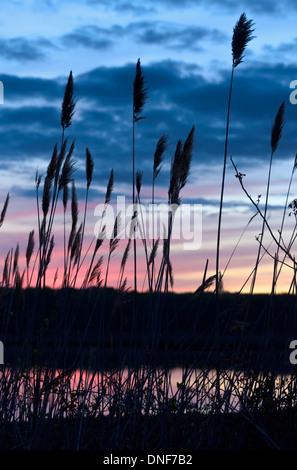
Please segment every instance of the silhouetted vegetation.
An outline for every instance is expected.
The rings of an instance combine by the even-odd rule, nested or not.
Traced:
[[[192,125],[184,142],[178,138],[171,164],[168,185],[168,237],[164,239],[162,250],[153,230],[153,240],[129,238],[123,250],[116,289],[109,287],[109,275],[114,253],[120,250],[121,214],[117,214],[111,240],[106,238],[106,211],[112,200],[116,176],[111,168],[104,200],[104,212],[97,236],[90,241],[86,240],[87,209],[93,180],[94,161],[90,148],[85,149],[85,199],[81,218],[74,177],[75,161],[75,139],[69,144],[66,132],[71,125],[76,105],[74,80],[71,71],[65,89],[60,117],[61,143],[56,143],[45,175],[35,174],[38,233],[29,231],[24,268],[20,263],[19,245],[9,251],[4,261],[0,293],[0,340],[5,344],[5,363],[0,370],[0,449],[231,449],[294,448],[296,432],[296,369],[289,361],[289,345],[296,328],[296,263],[292,248],[296,235],[296,225],[288,244],[283,241],[283,229],[296,162],[293,167],[280,232],[274,234],[267,217],[271,169],[284,124],[284,103],[278,109],[271,132],[271,154],[264,212],[245,189],[244,176],[232,161],[239,184],[262,220],[262,230],[258,238],[259,246],[255,267],[249,277],[251,286],[249,294],[224,292],[224,273],[219,268],[220,242],[233,76],[235,68],[242,62],[245,49],[251,38],[253,23],[243,14],[234,28],[232,43],[232,75],[229,95],[220,205],[215,273],[208,274],[208,260],[199,286],[194,293],[176,294],[169,289],[174,287],[174,273],[171,261],[172,229],[176,218],[172,205],[178,210],[191,167],[195,129]],[[140,208],[143,172],[136,169],[137,153],[135,134],[149,95],[141,65],[138,59],[133,87],[132,120],[132,201],[134,205],[130,234],[138,230],[145,234]],[[55,250],[54,223],[59,203],[63,208],[63,256],[60,270],[49,285],[48,269]],[[255,295],[254,289],[258,267],[265,253],[272,257],[273,275],[271,295]],[[155,185],[167,152],[167,136],[162,134],[157,141],[155,153],[152,157],[152,204],[155,199]],[[283,266],[292,268],[292,281],[286,294],[276,295],[274,291]],[[143,250],[146,275],[146,289],[139,293],[138,276],[138,250]],[[131,289],[125,272],[133,240],[133,276]],[[269,233],[276,248],[272,255],[263,244],[264,231]],[[8,194],[0,216],[0,228],[4,222],[9,204]],[[102,254],[102,245],[108,246],[106,260]],[[289,205],[295,218],[297,214],[294,202]],[[65,223],[69,211],[72,224]]]

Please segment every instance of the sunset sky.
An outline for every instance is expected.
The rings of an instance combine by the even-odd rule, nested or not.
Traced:
[[[55,144],[61,142],[60,107],[69,72],[73,73],[77,103],[73,124],[65,135],[76,139],[75,157],[77,161],[75,176],[80,203],[80,218],[82,218],[85,193],[85,148],[90,147],[95,165],[86,230],[86,247],[91,240],[95,224],[94,207],[103,201],[110,170],[114,168],[115,175],[114,204],[118,194],[131,199],[132,161],[132,88],[136,63],[140,59],[148,90],[148,97],[143,114],[147,117],[136,126],[136,167],[143,171],[142,202],[150,202],[153,157],[156,144],[162,134],[168,134],[169,145],[162,170],[157,179],[157,202],[167,202],[170,162],[178,139],[185,140],[191,128],[195,126],[194,150],[190,178],[181,195],[184,204],[202,204],[202,243],[199,250],[184,251],[182,241],[175,243],[171,252],[176,291],[193,291],[201,284],[206,260],[209,259],[208,275],[215,274],[215,255],[228,94],[232,61],[231,44],[233,27],[243,11],[254,23],[255,37],[248,45],[243,63],[236,68],[233,89],[222,232],[220,268],[223,272],[233,250],[255,210],[240,188],[230,161],[231,154],[240,172],[245,173],[244,183],[255,201],[262,194],[260,205],[263,209],[270,156],[270,134],[275,115],[282,101],[286,104],[283,136],[273,161],[271,190],[269,200],[269,221],[276,235],[280,226],[289,181],[297,148],[297,106],[290,103],[290,83],[297,78],[297,5],[295,1],[171,0],[146,1],[120,0],[83,0],[79,2],[50,0],[0,1],[0,78],[4,86],[4,104],[0,105],[1,121],[0,155],[0,199],[2,205],[8,191],[10,199],[6,220],[1,230],[1,255],[3,260],[8,250],[19,242],[23,264],[29,231],[37,228],[35,189],[35,172],[44,174]],[[244,233],[224,276],[225,290],[238,291],[253,269],[258,248],[256,238],[261,228],[261,220],[257,215]],[[273,261],[267,254],[261,263],[256,292],[269,291],[272,280]],[[54,274],[63,250],[62,204],[60,204],[54,229],[56,236],[56,257],[50,269]],[[110,279],[111,286],[116,283],[121,257],[119,252],[114,255]],[[289,241],[296,219],[286,214],[285,242]],[[286,291],[292,275],[290,270],[280,279],[279,290]],[[276,252],[268,233],[263,243],[272,255]],[[296,183],[294,179],[289,202],[297,196]],[[145,272],[144,263],[139,263],[139,280]],[[127,268],[127,275],[132,272],[132,257]],[[143,249],[139,243],[139,256],[143,258]],[[103,245],[101,253],[106,253],[107,245]],[[68,213],[67,228],[72,223]]]

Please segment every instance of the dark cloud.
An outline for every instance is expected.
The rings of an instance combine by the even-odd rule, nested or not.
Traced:
[[[6,59],[20,61],[20,62],[33,61],[43,59],[46,57],[46,52],[50,49],[55,49],[54,44],[50,41],[46,39],[42,38],[31,40],[21,37],[16,37],[18,38],[0,39],[0,56]]]
[[[277,60],[282,60],[285,54],[296,54],[297,46],[297,38],[293,38],[295,39],[289,43],[282,43],[277,46],[265,45],[263,49],[264,54],[268,54],[267,53],[273,57],[279,59]]]
[[[136,125],[136,166],[144,171],[144,184],[151,182],[152,160],[158,138],[165,132],[169,136],[169,147],[166,158],[167,163],[158,178],[158,184],[168,185],[168,167],[178,139],[185,140],[192,126],[195,125],[195,139],[193,165],[208,163],[210,170],[223,160],[227,100],[230,80],[230,71],[218,70],[215,84],[202,77],[196,65],[184,64],[180,62],[164,61],[151,64],[142,64],[148,90],[148,99],[143,112],[147,118]],[[132,85],[135,74],[136,63],[120,67],[101,67],[74,77],[77,99],[77,110],[72,125],[67,131],[68,139],[76,138],[76,157],[83,162],[85,158],[85,148],[89,147],[95,159],[94,181],[98,184],[105,184],[112,166],[115,170],[116,182],[128,183],[131,179],[132,123]],[[231,114],[229,149],[241,171],[245,172],[249,164],[267,165],[270,155],[270,133],[275,114],[282,101],[286,101],[286,121],[282,138],[275,158],[280,159],[295,155],[297,108],[289,102],[290,82],[297,78],[295,65],[249,63],[235,70]],[[1,167],[9,165],[12,160],[19,161],[40,158],[49,161],[54,144],[61,139],[60,104],[67,79],[49,80],[2,76],[7,100],[1,108],[1,120],[2,136],[0,140]],[[22,101],[34,98],[49,102],[48,106],[35,104],[22,106]],[[76,173],[77,178],[85,178],[82,170]],[[10,109],[9,100],[15,103]],[[33,179],[36,168],[32,168]]]
[[[32,77],[19,77],[11,75],[1,74],[1,79],[4,85],[5,93],[5,99],[8,101],[20,101],[27,99],[34,99],[38,98],[51,101],[55,98],[62,99],[64,91],[64,88],[67,78],[63,80],[55,80]],[[1,111],[6,108],[4,106]]]
[[[126,12],[135,14],[136,16],[143,15],[154,12],[156,10],[154,2],[150,2],[146,2],[146,6],[144,3],[122,0],[86,0],[86,4],[93,5],[104,6],[108,9],[117,11],[122,12]],[[148,6],[147,3],[151,3]]]
[[[216,29],[212,29],[199,26],[182,26],[172,23],[160,21],[156,21],[154,22],[144,22],[134,23],[128,26],[128,31],[134,33],[137,40],[145,44],[156,44],[175,49],[198,50],[202,50],[201,41],[209,40],[216,43],[227,39],[225,34]]]
[[[97,49],[106,49],[112,46],[114,42],[113,37],[118,34],[117,26],[109,29],[103,28],[93,25],[88,25],[78,28],[71,33],[64,35],[61,40],[62,44],[67,47],[75,47],[80,46],[88,48]]]

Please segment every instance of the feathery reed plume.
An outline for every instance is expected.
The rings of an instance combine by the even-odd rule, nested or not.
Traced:
[[[174,156],[171,162],[170,184],[168,192],[169,202],[171,204],[180,204],[180,196],[179,198],[180,191],[186,184],[190,168],[192,157],[193,143],[194,133],[195,127],[193,126],[190,131],[188,137],[183,145],[181,140],[178,140]]]
[[[58,267],[55,272],[55,273],[53,281],[53,287],[54,289],[58,278]]]
[[[180,138],[177,143],[175,153],[171,161],[170,182],[168,192],[168,204],[174,206],[180,205],[180,191],[186,184],[190,168],[192,158],[193,142],[195,128],[193,125],[184,144],[183,144]],[[163,252],[163,256],[161,265],[159,271],[157,283],[157,290],[161,289],[162,281],[165,267],[166,265],[166,271],[165,288],[167,291],[170,272],[169,274],[170,244],[172,227],[176,208],[172,207],[168,214],[168,225],[167,240],[164,236]]]
[[[282,103],[279,108],[275,117],[275,118],[271,133],[271,150],[273,154],[276,150],[280,141],[284,124],[284,120],[285,102],[282,102]]]
[[[174,286],[174,280],[173,273],[172,264],[169,258],[168,261],[168,269],[170,284],[171,288],[175,287]]]
[[[48,176],[46,176],[44,181],[44,185],[42,201],[42,209],[44,217],[45,218],[46,218],[50,206],[51,190],[51,181]]]
[[[128,242],[124,251],[123,256],[121,262],[120,271],[124,272],[124,271],[129,254],[130,250],[131,242],[131,238],[129,238]]]
[[[140,193],[141,187],[142,186],[142,182],[143,172],[139,170],[137,170],[136,175],[136,186],[137,194],[139,197]]]
[[[114,224],[112,237],[111,237],[109,245],[110,247],[110,254],[112,254],[118,246],[119,240],[118,236],[121,230],[122,222],[121,213],[120,211],[116,217]]]
[[[15,250],[13,265],[13,273],[14,275],[16,271],[18,266],[19,252],[19,244],[18,242]]]
[[[82,231],[83,226],[82,223],[81,223],[77,232],[74,239],[71,249],[71,260],[74,259],[74,261],[73,266],[74,266],[78,263],[80,252],[81,245]]]
[[[98,235],[97,238],[94,250],[95,255],[96,253],[103,243],[104,240],[106,235],[106,226],[104,226]]]
[[[147,89],[143,86],[145,85],[145,81],[141,66],[140,59],[138,59],[136,67],[136,72],[134,81],[133,86],[133,118],[134,122],[135,122],[145,118],[140,116],[147,98]]]
[[[127,280],[127,276],[121,283],[118,289],[118,294],[119,292],[120,297],[124,297],[129,291],[130,287],[127,286],[128,281]]]
[[[296,153],[293,167],[293,171],[294,173],[297,167],[297,153]]]
[[[30,231],[27,245],[26,252],[26,264],[28,270],[30,262],[33,253],[35,244],[34,239],[34,230]]]
[[[76,192],[75,183],[73,179],[72,182],[72,193],[71,206],[71,210],[72,224],[68,242],[68,252],[69,252],[72,246],[76,230],[77,223],[78,221],[78,212],[79,214],[78,207],[77,196]]]
[[[44,283],[45,281],[45,272],[51,260],[52,252],[55,244],[54,243],[54,236],[53,234],[50,240],[50,243],[46,258],[44,273]]]
[[[204,280],[202,284],[198,287],[194,293],[194,295],[204,292],[207,289],[212,286],[216,279],[216,275],[213,275]]]
[[[169,203],[173,204],[172,203],[177,201],[178,199],[178,186],[179,170],[182,152],[182,142],[180,138],[177,143],[175,153],[171,161],[170,179],[170,183],[169,187],[168,194]]]
[[[194,132],[195,128],[194,125],[191,129],[189,134],[183,146],[182,157],[181,165],[180,170],[180,177],[179,175],[180,183],[180,189],[181,189],[185,186],[189,174],[192,157],[193,146]]]
[[[72,180],[72,189],[71,208],[72,226],[72,227],[76,227],[78,219],[78,213],[79,213],[78,209],[77,192],[76,194],[75,182],[76,181]]]
[[[9,270],[10,272],[9,265],[11,257],[11,250],[9,250],[6,256],[4,264],[2,279],[2,285],[8,286],[9,284]]]
[[[47,172],[44,183],[42,206],[44,216],[45,218],[47,214],[49,209],[51,196],[51,191],[52,183],[55,178],[57,170],[58,159],[57,154],[57,144],[55,144],[55,145],[50,162],[47,168]]]
[[[115,170],[111,169],[109,180],[107,186],[105,198],[105,204],[109,204],[110,200],[111,200],[111,196],[114,186],[114,171]]]
[[[45,242],[46,232],[46,221],[43,217],[42,223],[41,221],[40,232],[40,247],[42,247],[43,246]]]
[[[74,88],[74,83],[72,74],[72,70],[70,72],[67,83],[65,88],[61,111],[61,125],[63,129],[63,131],[71,125],[72,118],[74,114],[75,109]]]
[[[64,263],[64,274],[66,274],[67,270],[67,263],[66,244],[66,212],[68,201],[69,192],[68,191],[68,184],[65,184],[63,188],[63,194],[62,198],[63,204],[63,239]]]
[[[164,159],[164,154],[167,148],[168,138],[168,136],[164,134],[160,138],[157,143],[156,148],[154,155],[153,172],[153,180],[155,180],[161,170],[160,164],[161,165]]]
[[[47,176],[52,182],[56,175],[58,160],[58,153],[57,144],[56,142],[52,155],[51,160],[47,168]]]
[[[95,278],[96,280],[97,278],[97,287],[98,285],[98,281],[99,277],[101,280],[102,266],[103,260],[103,256],[100,256],[99,260],[97,262],[92,271],[89,279],[88,284],[91,284]]]
[[[38,170],[37,169],[35,176],[36,191],[37,190],[38,190],[41,183],[41,179],[42,179],[41,175],[38,174]]]
[[[87,189],[89,189],[92,179],[94,164],[94,162],[90,151],[87,147],[86,149],[86,173],[87,185]]]
[[[240,17],[233,30],[232,45],[233,67],[237,67],[241,62],[242,64],[244,58],[243,54],[248,43],[255,37],[251,36],[254,30],[252,27],[254,24],[252,20],[247,20],[246,14],[242,13]]]
[[[68,136],[66,139],[64,139],[60,149],[59,154],[57,158],[56,170],[55,179],[55,187],[57,187],[59,178],[60,172],[64,158],[65,157],[68,140]]]
[[[157,252],[160,240],[159,237],[155,242],[152,248],[149,259],[149,265],[151,265],[154,261],[156,257]]]
[[[72,175],[74,171],[75,161],[72,157],[75,145],[75,138],[72,142],[67,155],[64,162],[59,182],[59,191],[67,184],[70,182]]]
[[[8,193],[5,200],[3,208],[0,215],[0,227],[1,227],[4,221],[7,210],[8,205],[10,196],[9,197],[9,193]]]

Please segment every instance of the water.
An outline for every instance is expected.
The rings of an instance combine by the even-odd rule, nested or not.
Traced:
[[[27,421],[33,415],[73,417],[80,413],[93,417],[124,414],[136,412],[154,414],[167,410],[174,412],[198,411],[204,413],[214,410],[219,401],[221,412],[235,412],[263,404],[269,397],[273,397],[282,408],[291,396],[295,396],[296,378],[285,373],[274,377],[269,374],[226,370],[220,373],[219,380],[215,370],[173,368],[167,371],[161,368],[153,370],[147,367],[137,369],[127,368],[104,372],[81,369],[61,371],[37,367],[23,372],[6,367],[2,371],[2,378],[0,382],[0,409],[2,416],[9,420],[19,419]]]

